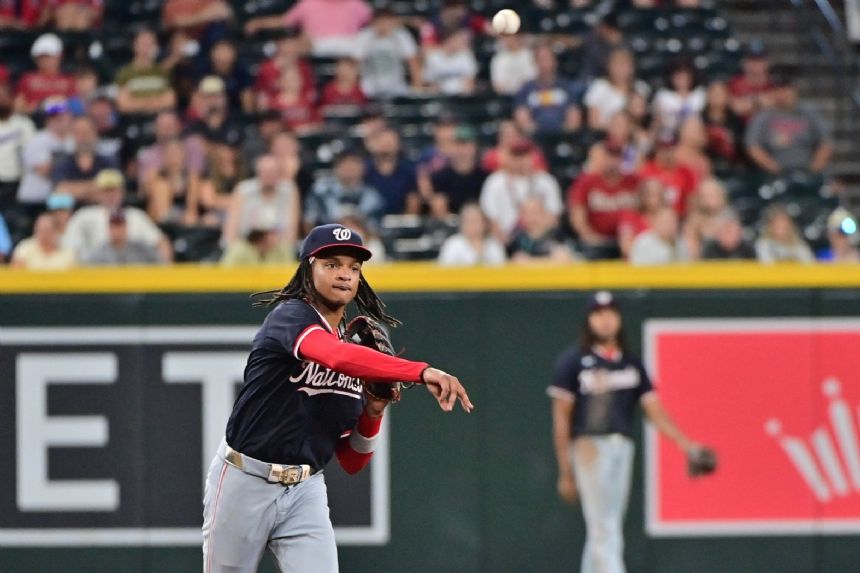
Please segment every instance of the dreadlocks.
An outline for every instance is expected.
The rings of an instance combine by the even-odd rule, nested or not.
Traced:
[[[312,267],[309,259],[303,259],[300,264],[295,274],[285,287],[279,290],[263,291],[252,294],[253,306],[271,306],[283,301],[295,299],[304,300],[314,303],[320,303],[321,299],[313,284]],[[358,290],[354,301],[360,314],[366,315],[378,321],[393,327],[399,326],[402,322],[386,312],[386,306],[361,274],[359,278]]]

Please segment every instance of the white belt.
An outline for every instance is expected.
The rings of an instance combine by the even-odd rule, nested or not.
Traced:
[[[259,477],[271,483],[279,483],[285,486],[295,485],[304,481],[316,473],[308,464],[296,465],[287,465],[264,462],[238,452],[222,441],[218,453],[226,462],[247,474]]]

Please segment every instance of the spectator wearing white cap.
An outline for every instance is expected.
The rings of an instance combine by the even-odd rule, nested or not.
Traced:
[[[45,126],[30,139],[24,147],[22,158],[24,171],[17,195],[18,202],[37,207],[41,206],[52,190],[51,176],[54,162],[54,156],[63,153],[70,153],[74,147],[74,141],[70,133],[71,119],[65,100],[48,99],[42,107],[45,118]]]
[[[159,48],[156,35],[152,30],[142,29],[135,36],[133,47],[133,60],[117,73],[115,80],[120,89],[117,100],[119,111],[125,113],[150,114],[174,107],[176,103],[176,96],[170,84],[168,73],[155,63]]]
[[[79,260],[87,260],[95,250],[109,241],[109,215],[123,206],[124,188],[125,183],[122,174],[117,169],[105,169],[98,174],[95,182],[100,194],[98,204],[84,207],[78,210],[70,219],[62,239],[64,245],[74,249]],[[134,207],[124,207],[123,212],[126,221],[128,240],[141,243],[157,250],[162,261],[169,261],[172,257],[172,247],[167,239],[144,211]]]
[[[33,114],[45,99],[54,96],[61,96],[67,99],[75,94],[75,77],[61,72],[63,44],[57,34],[47,33],[38,37],[32,46],[30,53],[36,64],[37,69],[23,74],[17,85],[15,105],[16,111],[27,114]]]

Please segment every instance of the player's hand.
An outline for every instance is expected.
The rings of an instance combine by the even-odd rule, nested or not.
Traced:
[[[452,411],[455,403],[459,400],[463,408],[467,413],[472,411],[474,407],[469,398],[465,389],[456,377],[435,368],[427,368],[422,375],[422,379],[428,390],[437,400],[440,406],[443,411]]]
[[[576,500],[577,496],[577,492],[574,477],[568,472],[560,474],[557,484],[557,490],[560,497],[565,503],[573,504]]]
[[[381,417],[384,413],[384,411],[389,402],[388,400],[378,399],[366,392],[364,394],[366,399],[365,406],[365,411],[369,417],[374,418]]]

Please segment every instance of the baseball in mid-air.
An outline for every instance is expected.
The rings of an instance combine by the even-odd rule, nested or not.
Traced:
[[[520,27],[521,21],[519,16],[513,9],[502,9],[495,14],[492,20],[492,26],[496,33],[503,35],[509,35],[516,34]]]

